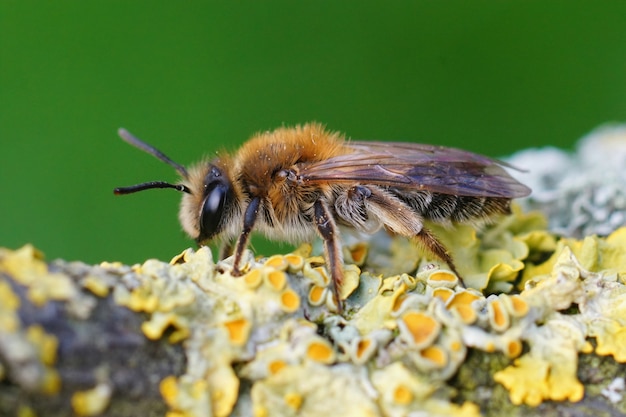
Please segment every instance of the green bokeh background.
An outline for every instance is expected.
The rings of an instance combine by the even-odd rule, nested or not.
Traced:
[[[122,125],[185,165],[222,147],[234,149],[255,131],[314,120],[359,139],[400,140],[446,144],[496,156],[531,146],[573,146],[576,139],[601,123],[626,120],[626,1],[350,1],[237,2],[105,1],[50,1],[0,0],[0,245],[15,248],[31,241],[51,258],[80,259],[92,263],[107,260],[137,262],[150,257],[168,259],[192,243],[181,233],[176,216],[179,197],[174,190],[156,191],[114,198],[112,188],[149,180],[176,180],[174,170],[117,139],[116,130]]]

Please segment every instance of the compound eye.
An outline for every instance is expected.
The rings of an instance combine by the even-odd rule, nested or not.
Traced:
[[[207,186],[205,201],[204,200],[200,214],[200,236],[204,239],[209,239],[219,232],[221,220],[223,216],[224,207],[226,202],[229,187],[222,183],[215,182]]]

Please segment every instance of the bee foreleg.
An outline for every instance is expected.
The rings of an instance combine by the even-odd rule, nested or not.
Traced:
[[[337,226],[331,214],[327,203],[321,200],[317,200],[314,204],[314,218],[317,230],[323,240],[326,258],[329,264],[330,273],[332,278],[333,292],[337,307],[340,312],[342,311],[340,296],[340,290],[343,280],[343,264],[342,253],[339,241],[338,230]]]
[[[234,255],[232,274],[234,276],[241,276],[242,272],[240,266],[241,259],[250,239],[250,235],[256,221],[259,210],[260,198],[254,197],[250,202],[245,212],[244,217],[243,229],[236,243]]]

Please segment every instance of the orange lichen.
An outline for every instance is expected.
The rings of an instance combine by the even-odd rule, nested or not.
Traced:
[[[224,322],[223,325],[227,329],[230,341],[233,345],[237,346],[241,346],[247,342],[252,325],[248,320],[242,318],[240,319],[236,319]]]
[[[246,285],[250,288],[256,288],[260,285],[263,280],[263,278],[264,274],[262,268],[257,268],[259,269],[254,269],[248,272],[243,278],[244,281]]]
[[[477,318],[477,314],[475,310],[469,305],[462,304],[458,304],[451,307],[449,309],[457,314],[462,321],[466,324],[471,324],[475,322]]]
[[[439,270],[432,273],[428,276],[427,283],[432,287],[436,288],[441,287],[452,288],[458,284],[458,278],[455,274],[450,271],[443,270]]]
[[[285,286],[287,282],[287,278],[285,272],[278,270],[273,270],[266,273],[265,278],[267,283],[273,290],[277,291],[281,291]]]
[[[363,356],[365,352],[367,352],[372,345],[372,341],[369,339],[362,339],[358,341],[356,349],[356,353],[357,357],[361,357]]]
[[[335,358],[335,353],[331,345],[324,339],[316,338],[310,342],[307,348],[306,353],[307,357],[317,362],[326,363],[332,363]]]
[[[434,345],[426,348],[420,351],[421,357],[427,360],[437,367],[443,367],[447,364],[448,360],[448,356],[446,352],[443,348],[439,346]]]
[[[274,255],[270,257],[264,262],[264,265],[272,268],[275,269],[282,271],[286,270],[289,264],[283,255]]]
[[[477,318],[476,312],[471,305],[474,301],[480,299],[481,296],[473,292],[464,290],[454,294],[454,296],[448,301],[447,308],[451,311],[455,311],[465,324],[471,324],[475,322]]]
[[[393,392],[393,398],[396,403],[403,405],[408,405],[413,399],[413,394],[409,388],[403,385],[398,385]]]
[[[496,299],[497,300],[492,300],[488,303],[487,307],[489,318],[490,323],[493,329],[497,331],[503,331],[507,329],[510,325],[510,321],[509,317],[500,300]]]
[[[367,257],[369,246],[365,243],[357,243],[349,248],[349,251],[351,259],[351,263],[356,264],[354,265],[360,266],[364,263]]]
[[[439,287],[441,288],[435,288],[433,291],[433,297],[441,299],[444,303],[446,303],[454,296],[455,292],[449,288],[443,287]]]
[[[297,310],[300,306],[300,298],[296,292],[291,289],[286,289],[280,296],[281,306],[284,311],[289,312],[293,312]]]
[[[403,302],[407,299],[407,295],[405,293],[401,293],[396,297],[392,307],[392,312],[397,312],[401,310]]]
[[[438,335],[441,327],[440,323],[427,313],[413,311],[409,311],[402,316],[400,324],[402,324],[401,329],[406,329],[410,335],[413,343],[418,348],[422,348],[431,344]]]
[[[291,253],[293,254],[288,254],[284,256],[284,258],[287,262],[288,266],[288,271],[292,273],[302,270],[304,266],[305,261],[303,257],[299,255],[295,254]]]
[[[327,292],[327,288],[318,286],[314,284],[309,291],[308,300],[309,304],[314,306],[318,306],[324,303]]]
[[[522,342],[519,340],[511,340],[506,344],[506,348],[504,352],[509,358],[515,358],[519,356],[522,352],[523,348]]]
[[[269,373],[273,375],[279,372],[287,366],[287,363],[282,360],[277,359],[272,361],[268,364],[268,369]]]
[[[451,299],[448,305],[449,308],[460,304],[466,305],[470,305],[472,302],[481,298],[481,295],[465,290],[463,290],[456,293],[452,300]]]
[[[301,394],[293,392],[290,392],[285,394],[284,399],[285,403],[292,409],[297,412],[300,408],[302,406],[303,398]]]
[[[509,314],[510,314],[514,317],[522,317],[526,315],[529,310],[529,306],[527,302],[522,298],[518,295],[506,295],[504,294],[500,297]]]

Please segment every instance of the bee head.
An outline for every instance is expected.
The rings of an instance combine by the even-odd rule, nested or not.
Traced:
[[[197,191],[200,197],[196,196],[184,196],[181,206],[180,218],[184,229],[200,244],[217,236],[224,228],[226,220],[234,205],[235,197],[231,182],[225,171],[215,163],[206,164],[201,172],[206,172],[202,179],[202,186]],[[194,207],[199,207],[199,210],[193,213]]]
[[[174,167],[183,178],[183,183],[173,184],[162,181],[152,181],[126,187],[119,187],[114,189],[114,193],[118,195],[128,194],[155,188],[172,188],[184,193],[179,217],[184,230],[200,244],[216,236],[223,228],[226,210],[233,205],[234,195],[230,181],[222,168],[215,164],[202,164],[189,172],[182,165],[178,164],[154,147],[140,140],[124,129],[119,129],[118,133],[124,141],[150,154]]]

